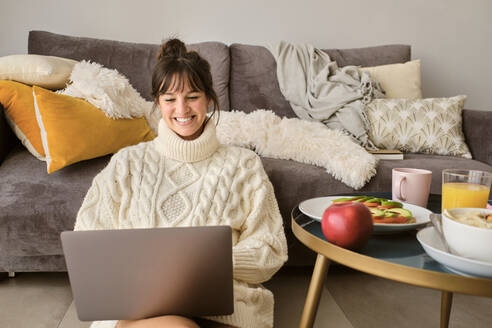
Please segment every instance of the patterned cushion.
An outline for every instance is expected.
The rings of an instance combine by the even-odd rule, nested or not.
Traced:
[[[406,152],[436,154],[441,155],[461,156],[467,158],[471,158],[471,154],[466,144],[462,130],[462,110],[466,96],[458,96],[450,98],[432,98],[411,100],[407,99],[376,99],[366,106],[369,125],[369,137],[376,146],[383,149],[397,149]]]

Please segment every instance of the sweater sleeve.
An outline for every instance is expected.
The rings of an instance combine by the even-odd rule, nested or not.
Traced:
[[[234,278],[250,283],[259,283],[269,280],[280,268],[287,259],[287,246],[282,219],[275,196],[273,187],[264,170],[260,158],[255,153],[243,162],[245,166],[239,168],[237,185],[243,186],[239,197],[242,197],[240,213],[244,215],[237,244],[233,248]]]
[[[100,172],[95,176],[89,189],[77,214],[74,230],[98,230],[115,229],[117,226],[121,201],[121,190],[119,187],[119,181],[117,173],[117,159],[114,155],[108,165]]]

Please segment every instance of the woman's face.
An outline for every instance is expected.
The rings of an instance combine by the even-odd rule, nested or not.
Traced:
[[[207,109],[210,103],[204,92],[191,89],[188,83],[186,82],[182,91],[176,91],[168,90],[159,96],[158,105],[162,113],[163,119],[167,126],[182,138],[186,140],[193,140],[200,136],[202,132],[202,126],[206,116]],[[177,83],[170,83],[172,85]]]

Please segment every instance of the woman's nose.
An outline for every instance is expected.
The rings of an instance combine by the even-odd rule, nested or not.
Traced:
[[[176,103],[176,106],[175,111],[179,113],[184,114],[188,112],[187,104],[185,99],[178,99]]]

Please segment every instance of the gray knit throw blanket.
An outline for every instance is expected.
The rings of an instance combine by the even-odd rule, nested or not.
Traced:
[[[341,130],[351,136],[354,140],[367,149],[376,149],[368,137],[368,123],[365,111],[365,104],[369,103],[373,98],[384,98],[384,92],[378,83],[372,80],[367,71],[360,74],[356,66],[347,66],[339,68],[336,62],[331,60],[328,54],[308,44],[292,44],[283,41],[275,45],[269,45],[269,49],[277,61],[277,72],[278,80],[282,94],[289,102],[294,111],[299,118],[312,121],[320,121],[329,128]]]

